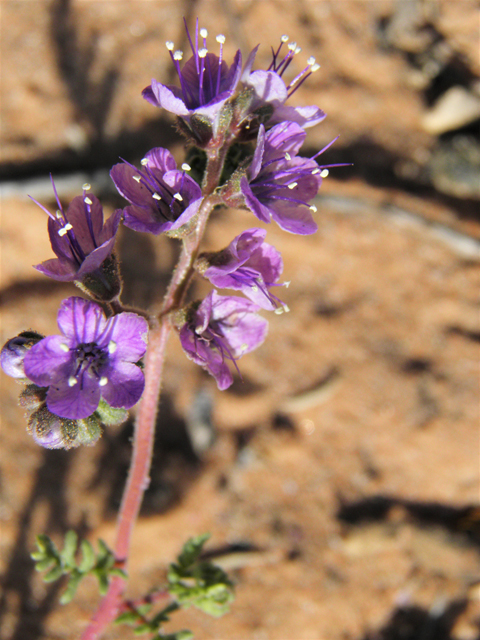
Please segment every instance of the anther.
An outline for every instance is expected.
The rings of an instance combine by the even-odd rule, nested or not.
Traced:
[[[183,201],[183,198],[180,193],[175,193],[173,197],[177,200],[179,201]]]
[[[251,288],[253,292],[257,292],[259,288],[257,285],[252,285]]]
[[[320,176],[323,178],[325,178],[329,175],[329,171],[328,169],[324,169],[320,172]]]
[[[284,303],[283,306],[284,312],[286,313],[290,312],[290,309],[287,304]]]
[[[301,47],[296,47],[294,51],[294,53],[295,55],[301,52],[302,51]]]
[[[60,349],[65,352],[69,352],[70,351],[69,347],[65,343],[61,343],[59,346]]]
[[[141,165],[144,166],[148,165],[148,160],[147,158],[143,158],[140,162]]]
[[[167,41],[166,43],[166,47],[169,51],[173,51],[174,49],[174,43],[171,41]]]
[[[285,34],[283,35],[282,35],[280,39],[282,43],[285,43],[289,40],[289,36]]]
[[[142,182],[141,181],[141,177],[137,175],[132,176],[132,178],[138,183]]]
[[[190,171],[191,170],[191,166],[189,164],[185,163],[184,162],[181,166],[182,170],[186,171]]]
[[[297,182],[293,182],[287,185],[288,189],[293,190],[298,184]]]
[[[99,385],[100,386],[102,387],[107,385],[109,380],[108,379],[108,378],[103,376],[100,378]]]
[[[78,382],[78,381],[75,377],[71,376],[73,377],[69,377],[68,382],[68,386],[71,387],[75,386]]]
[[[58,234],[61,238],[62,237],[68,232],[68,229],[65,227],[62,228],[58,230]]]
[[[156,192],[152,194],[152,198],[156,200],[161,200],[161,196],[157,193]]]
[[[320,173],[320,169],[319,168],[315,168],[317,169],[312,170],[312,175],[316,175],[316,174]]]
[[[203,28],[199,31],[200,36],[205,39],[208,35],[208,33],[207,29]]]
[[[216,36],[216,41],[221,44],[224,44],[226,39],[224,35],[222,34],[220,34]]]
[[[308,66],[311,66],[315,64],[315,58],[312,56],[308,58],[307,63]]]
[[[312,73],[317,71],[320,67],[320,65],[316,63],[312,65],[311,64],[310,70]]]
[[[88,183],[84,183],[82,187],[83,190],[87,191],[91,189],[91,185]]]
[[[109,343],[107,348],[109,353],[112,354],[116,351],[117,347],[117,343],[113,340],[112,339]]]
[[[311,205],[309,208],[312,212],[316,213],[317,211],[317,207],[315,205]]]
[[[291,160],[291,157],[289,153],[287,152],[286,152],[284,157],[285,157],[286,160],[289,161]]]
[[[289,288],[289,287],[291,283],[291,281],[286,281],[282,284],[287,288]]]
[[[62,219],[63,217],[62,211],[58,210],[56,212],[56,218],[58,219]]]
[[[208,50],[207,48],[203,48],[198,51],[198,56],[201,58],[205,58],[208,52]]]
[[[275,309],[274,312],[276,315],[280,315],[284,313],[284,309],[283,307],[279,307]]]
[[[183,52],[180,50],[178,50],[174,52],[173,57],[175,61],[181,61],[183,58]]]
[[[92,200],[88,197],[86,197],[85,196],[84,201],[87,205],[91,205],[93,204]]]
[[[289,50],[294,51],[295,51],[296,47],[297,47],[297,43],[295,42],[293,42],[289,44],[288,45]]]

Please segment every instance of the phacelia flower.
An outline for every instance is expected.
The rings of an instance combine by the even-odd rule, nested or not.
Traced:
[[[144,386],[144,374],[136,364],[146,352],[148,326],[145,319],[133,313],[121,313],[107,319],[98,303],[71,296],[60,305],[57,321],[62,335],[49,336],[34,345],[25,356],[24,363],[25,375],[39,387],[48,387],[46,402],[48,409],[57,416],[74,420],[89,417],[96,411],[102,397],[111,407],[129,409],[140,399]]]
[[[281,53],[284,44],[288,42],[288,36],[284,35],[277,50],[272,50],[272,61],[266,70],[252,70],[258,46],[250,53],[241,76],[241,82],[245,88],[250,88],[253,92],[253,97],[248,108],[249,114],[262,114],[260,121],[270,125],[286,121],[295,122],[304,128],[314,126],[323,120],[327,116],[321,109],[316,106],[295,107],[284,104],[312,73],[318,70],[319,66],[313,57],[309,58],[306,66],[287,86],[283,79],[283,75],[290,65],[295,55],[302,51],[295,42],[288,44],[286,54]]]
[[[85,183],[83,195],[74,198],[66,211],[62,207],[54,185],[53,187],[58,209],[55,216],[39,203],[34,200],[49,216],[48,225],[48,231],[52,248],[57,258],[47,260],[35,266],[37,270],[54,279],[61,281],[81,281],[86,277],[100,270],[102,265],[112,254],[116,235],[121,218],[121,210],[116,210],[104,224],[103,210],[99,200],[95,196],[87,193],[91,186]]]
[[[190,359],[205,369],[215,378],[219,389],[223,390],[229,387],[233,382],[233,377],[226,361],[231,361],[237,369],[236,361],[240,356],[253,350],[263,342],[268,329],[268,322],[255,313],[260,309],[257,305],[243,298],[222,296],[213,291],[198,305],[192,305],[186,312],[187,318],[185,323],[180,329],[180,340],[183,348]]]
[[[141,162],[143,169],[139,170],[127,162],[116,164],[109,173],[121,195],[132,204],[124,209],[124,224],[132,230],[157,234],[175,230],[184,225],[196,214],[201,204],[202,192],[198,184],[183,171],[178,170],[175,160],[168,150],[161,148],[154,148],[148,152]],[[188,171],[188,165],[181,165]]]
[[[265,242],[266,230],[257,228],[247,230],[238,236],[222,251],[215,253],[206,253],[199,256],[196,266],[197,270],[215,286],[219,288],[234,289],[240,291],[263,309],[283,311],[288,309],[269,289],[274,286],[282,286],[276,284],[283,270],[283,263],[280,253],[271,245]]]
[[[188,40],[193,54],[181,69],[180,62],[183,58],[183,52],[175,49],[175,44],[169,40],[166,44],[179,78],[180,87],[162,84],[153,79],[151,84],[143,92],[143,97],[155,106],[161,107],[175,114],[191,125],[195,132],[194,119],[205,122],[215,137],[218,127],[220,114],[223,106],[234,93],[240,77],[242,61],[240,50],[236,52],[232,65],[228,66],[223,59],[223,45],[226,38],[222,35],[217,35],[216,40],[220,45],[220,56],[209,52],[207,46],[207,39],[208,33],[206,29],[199,29],[197,19],[195,34],[195,41],[193,42],[185,22]]]
[[[6,374],[16,379],[21,380],[26,378],[24,370],[24,359],[26,354],[31,347],[45,337],[33,331],[25,331],[7,341],[0,353],[0,366]]]
[[[305,158],[296,156],[307,134],[297,123],[287,122],[275,126],[266,133],[263,125],[260,126],[255,153],[246,174],[241,177],[239,185],[240,193],[228,192],[233,190],[231,185],[225,188],[226,200],[229,204],[246,206],[263,222],[275,220],[282,229],[295,234],[307,235],[313,233],[318,229],[311,212],[316,211],[316,207],[308,204],[316,195],[320,187],[324,171],[313,158]]]

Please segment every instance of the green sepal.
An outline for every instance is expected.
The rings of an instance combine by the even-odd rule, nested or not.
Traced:
[[[83,573],[88,573],[92,570],[95,565],[95,554],[92,544],[87,540],[82,540],[80,547],[82,554],[82,558],[78,566],[79,571]]]
[[[114,624],[124,624],[133,625],[137,623],[140,619],[139,614],[135,611],[127,611],[122,613],[115,619]]]
[[[66,588],[59,600],[60,604],[65,605],[71,602],[75,594],[79,584],[82,579],[84,575],[80,570],[75,569],[71,574]]]
[[[60,554],[60,558],[64,567],[70,569],[76,567],[75,560],[75,555],[77,550],[78,536],[74,530],[68,530],[65,536],[64,547]]]
[[[102,434],[101,420],[97,417],[96,412],[87,418],[77,420],[78,429],[76,443],[88,446],[96,443]]]
[[[57,580],[64,574],[64,570],[62,566],[61,565],[57,565],[47,572],[47,574],[43,576],[43,581],[49,583],[49,582],[53,582]]]
[[[112,407],[102,398],[94,414],[96,416],[97,416],[100,422],[108,426],[111,425],[117,425],[121,424],[126,421],[128,417],[128,413],[125,409]]]

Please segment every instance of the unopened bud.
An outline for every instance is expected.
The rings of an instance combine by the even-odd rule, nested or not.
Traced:
[[[0,364],[4,372],[11,377],[18,379],[25,379],[25,376],[23,364],[25,355],[32,346],[42,340],[44,336],[33,331],[24,331],[17,336],[7,341],[0,353]]]
[[[34,384],[29,384],[24,388],[19,397],[19,405],[27,411],[31,412],[37,409],[43,405],[46,399],[46,395],[49,387],[40,387]]]
[[[28,421],[27,431],[32,435],[36,443],[48,449],[68,449],[74,446],[78,431],[77,421],[59,417],[50,412],[47,407],[44,405],[32,413]]]
[[[119,297],[122,287],[122,283],[118,263],[114,253],[107,257],[97,270],[87,274],[81,281],[75,281],[79,288],[86,292],[98,302],[111,302]]]

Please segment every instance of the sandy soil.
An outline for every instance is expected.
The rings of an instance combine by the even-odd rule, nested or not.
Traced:
[[[474,95],[478,84],[478,2],[335,1],[238,3],[107,2],[5,2],[1,6],[2,98],[1,110],[2,242],[2,341],[27,328],[54,334],[59,302],[78,290],[46,279],[30,267],[51,255],[43,213],[25,197],[27,192],[49,204],[47,170],[57,170],[63,198],[69,200],[87,176],[104,200],[107,212],[120,205],[100,172],[119,155],[134,160],[152,145],[172,142],[179,158],[182,146],[138,95],[151,78],[169,76],[164,39],[181,40],[180,16],[205,15],[210,32],[231,34],[230,48],[273,42],[286,31],[323,65],[297,102],[318,104],[329,113],[326,122],[309,133],[309,148],[317,148],[342,133],[328,160],[355,160],[355,167],[327,178],[317,201],[319,233],[307,238],[291,236],[270,224],[267,239],[283,254],[289,289],[282,295],[292,312],[271,318],[266,344],[240,362],[243,379],[221,394],[212,380],[184,357],[175,335],[170,343],[151,482],[133,541],[129,596],[137,597],[163,581],[166,569],[188,536],[211,531],[208,547],[236,581],[236,599],[229,614],[217,621],[191,609],[174,616],[171,629],[191,628],[198,640],[470,640],[480,639],[479,387],[479,319],[480,249],[475,156],[450,155],[447,167],[436,161],[466,138],[478,144],[478,119],[436,134],[425,129],[424,118],[452,86],[461,85]],[[96,447],[65,452],[40,450],[29,437],[16,398],[20,387],[2,376],[0,548],[1,554],[0,638],[7,640],[71,640],[79,638],[99,599],[93,581],[83,583],[73,604],[58,606],[61,585],[45,585],[35,573],[29,557],[36,532],[47,532],[57,541],[69,527],[91,540],[114,541],[115,519],[130,454],[132,423],[109,429]],[[178,249],[175,242],[122,230],[118,249],[125,276],[125,302],[145,307],[159,302]],[[217,249],[258,221],[245,211],[216,212],[205,240],[205,249]],[[134,635],[126,628],[111,629],[105,638],[127,640]],[[201,297],[208,289],[199,282],[192,294]]]

